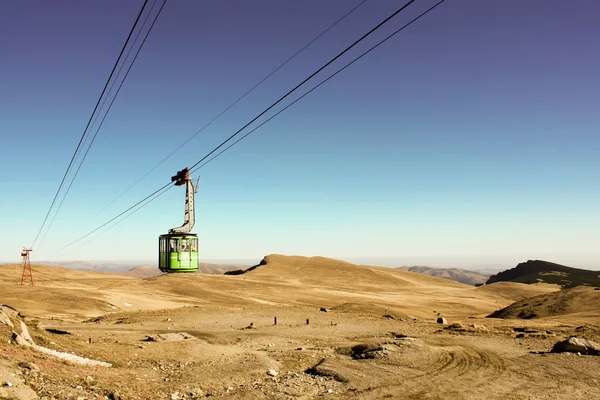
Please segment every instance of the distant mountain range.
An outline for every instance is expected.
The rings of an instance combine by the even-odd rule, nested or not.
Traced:
[[[448,279],[470,285],[476,285],[484,283],[489,278],[491,274],[487,274],[477,271],[455,268],[438,268],[422,266],[414,266],[410,267],[399,267],[398,269],[414,272],[436,277]]]
[[[51,266],[59,266],[75,270],[114,273],[122,275],[141,278],[145,278],[160,275],[161,273],[157,265],[156,261],[100,261],[96,262],[90,261],[42,261],[35,264]],[[199,263],[199,273],[210,274],[223,274],[227,271],[246,268],[249,265],[233,264]]]
[[[541,282],[560,285],[563,288],[570,288],[582,285],[586,285],[600,287],[600,272],[575,268],[540,260],[531,260],[519,264],[515,267],[491,276],[485,283],[488,284],[504,281],[516,282],[529,284]]]

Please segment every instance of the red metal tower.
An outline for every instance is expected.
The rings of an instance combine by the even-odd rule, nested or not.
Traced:
[[[30,258],[29,253],[33,250],[31,249],[27,249],[25,247],[21,253],[22,258],[23,257],[22,265],[23,269],[21,284],[22,285],[26,282],[30,283],[32,286],[34,285],[33,280],[30,262]]]

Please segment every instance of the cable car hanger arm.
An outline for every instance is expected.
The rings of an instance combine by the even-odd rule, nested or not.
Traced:
[[[176,175],[171,177],[171,181],[175,183],[176,186],[186,185],[186,196],[185,209],[184,222],[182,226],[170,229],[169,234],[178,233],[190,233],[194,226],[195,222],[194,196],[195,192],[194,186],[191,178],[189,169],[185,168],[177,173]]]

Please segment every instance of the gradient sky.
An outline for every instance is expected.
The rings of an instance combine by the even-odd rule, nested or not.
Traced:
[[[435,259],[440,266],[471,257],[487,264],[502,259],[510,266],[527,259],[541,259],[600,269],[600,44],[600,1],[510,0],[501,1],[447,0],[444,4],[364,58],[201,170],[196,217],[202,259],[260,258],[271,253],[330,256],[338,258]],[[399,7],[401,1],[369,0],[109,208],[97,215],[114,198],[233,101],[355,5],[359,0],[252,1],[215,1],[169,0],[128,78],[47,238],[32,252],[32,260],[155,259],[158,236],[183,222],[184,189],[176,187],[91,243],[69,252],[55,252],[167,183],[176,171],[191,165],[287,91]],[[143,1],[22,1],[3,2],[0,18],[0,261],[19,261],[19,250],[33,241],[92,110]],[[419,0],[341,61],[346,62],[435,2]]]

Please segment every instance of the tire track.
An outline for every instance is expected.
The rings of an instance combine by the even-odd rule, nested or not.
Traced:
[[[438,358],[432,364],[425,368],[424,375],[430,377],[434,376],[439,377],[447,376],[449,378],[463,377],[468,374],[472,376],[473,383],[476,383],[480,380],[488,382],[492,380],[496,380],[510,372],[505,362],[501,357],[489,350],[483,350],[473,346],[445,346],[432,346],[432,348],[439,353]]]

